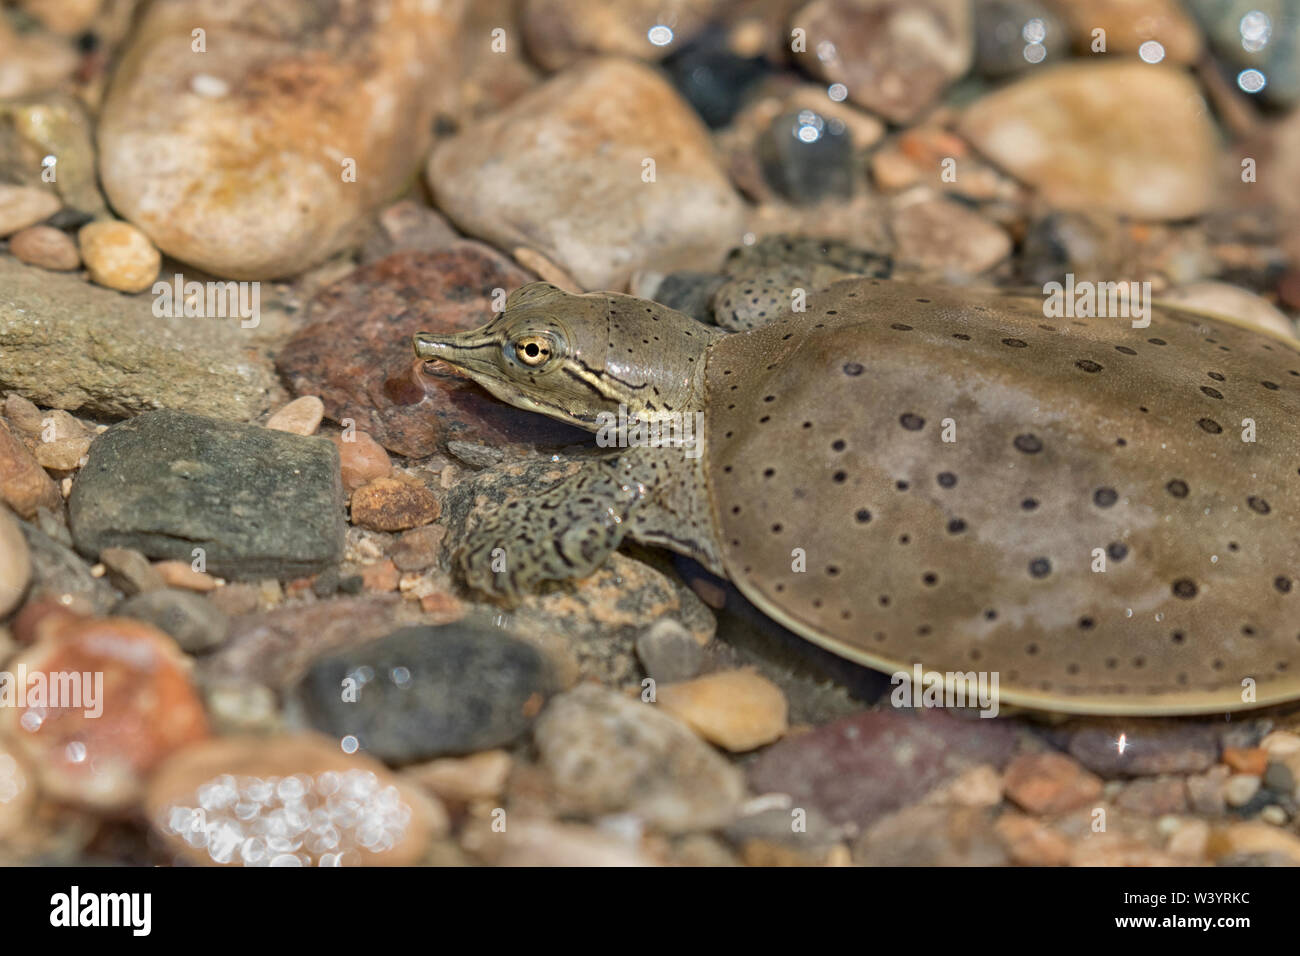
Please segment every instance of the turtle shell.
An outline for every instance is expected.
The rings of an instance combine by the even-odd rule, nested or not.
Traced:
[[[1300,352],[1295,343],[1191,312],[1156,307],[1149,328],[1134,328],[1129,318],[1045,318],[1044,301],[851,278],[810,297],[807,310],[713,345],[707,362],[708,468],[714,518],[729,576],[769,616],[843,657],[889,672],[922,668],[943,673],[997,672],[1003,701],[1081,713],[1187,713],[1232,709],[1300,697]]]

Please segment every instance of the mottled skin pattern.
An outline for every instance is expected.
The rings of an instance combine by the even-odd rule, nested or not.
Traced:
[[[835,653],[883,670],[997,671],[1003,701],[1071,712],[1168,713],[1237,709],[1300,696],[1300,431],[1300,350],[1292,343],[1194,313],[1159,308],[1145,330],[1121,318],[1045,319],[1042,301],[853,278],[809,297],[807,310],[751,332],[724,337],[654,304],[616,295],[573,296],[535,285],[484,331],[417,346],[422,356],[445,356],[505,400],[591,427],[595,412],[620,396],[654,410],[702,408],[708,413],[705,466],[673,449],[627,449],[573,489],[526,501],[467,546],[462,557],[471,583],[488,591],[508,592],[587,573],[627,534],[704,558],[770,615]],[[523,373],[501,357],[502,339],[557,326],[582,368],[607,370],[589,380],[551,364],[543,374]],[[485,573],[480,550],[502,546],[516,563],[505,575]],[[489,339],[498,357],[491,367],[466,358]],[[562,552],[580,554],[571,568],[553,557],[557,530]],[[666,323],[674,332],[647,349],[643,341]],[[1243,418],[1254,421],[1255,442],[1242,441]],[[547,512],[561,509],[565,517],[552,529]]]

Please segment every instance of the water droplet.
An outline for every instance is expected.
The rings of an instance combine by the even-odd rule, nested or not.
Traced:
[[[1022,36],[1025,41],[1030,44],[1041,44],[1046,37],[1047,33],[1046,25],[1042,19],[1038,18],[1034,18],[1027,21],[1022,30]]]
[[[1254,54],[1264,48],[1271,38],[1271,20],[1263,11],[1253,10],[1244,15],[1239,23],[1239,29],[1243,49]]]
[[[648,32],[647,37],[651,44],[661,47],[669,45],[672,41],[674,37],[672,29],[665,25],[655,25]]]
[[[1023,55],[1026,61],[1032,64],[1036,64],[1040,63],[1046,58],[1047,52],[1046,47],[1040,43],[1030,43],[1024,47]]]
[[[1254,94],[1262,90],[1266,84],[1266,78],[1262,72],[1254,68],[1244,70],[1238,74],[1237,81],[1239,88],[1248,93]]]
[[[847,97],[847,87],[841,83],[835,83],[830,86],[827,91],[828,97],[835,102],[843,102]]]
[[[341,747],[344,752],[348,754],[355,753],[359,747],[359,743],[356,737],[352,735],[345,735],[341,741]]]
[[[1147,63],[1153,64],[1161,62],[1165,56],[1165,52],[1164,48],[1158,41],[1152,40],[1148,40],[1140,45],[1138,53],[1140,58]]]

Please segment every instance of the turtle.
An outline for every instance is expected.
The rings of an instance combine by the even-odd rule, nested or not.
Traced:
[[[1041,297],[851,276],[808,295],[803,312],[787,309],[760,327],[731,334],[652,301],[610,292],[570,293],[541,281],[518,288],[484,327],[454,334],[419,332],[412,341],[418,358],[443,360],[507,403],[601,434],[614,420],[634,425],[556,486],[507,502],[468,532],[454,554],[469,586],[505,600],[593,572],[627,538],[689,556],[732,582],[761,611],[803,638],[861,665],[894,674],[921,666],[950,680],[979,671],[998,673],[1000,700],[1027,708],[1073,714],[1184,714],[1234,710],[1300,698],[1300,347],[1234,319],[1154,302],[1146,323],[1125,318],[1050,318]],[[635,440],[636,423],[659,426],[660,441]]]

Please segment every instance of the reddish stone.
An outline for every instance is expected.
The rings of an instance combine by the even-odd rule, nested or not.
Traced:
[[[21,517],[31,519],[41,507],[54,511],[61,509],[63,500],[58,488],[22,442],[12,434],[4,422],[0,420],[0,502],[7,504]]]
[[[64,621],[6,666],[19,682],[23,675],[28,696],[34,692],[33,676],[44,673],[49,696],[42,707],[31,697],[0,709],[0,730],[19,745],[35,767],[44,792],[54,798],[104,810],[123,810],[139,801],[148,774],[170,754],[209,735],[204,708],[189,677],[189,663],[171,638],[148,624],[125,618],[84,618],[75,622]],[[77,674],[81,699],[69,699],[74,687],[68,679]]]
[[[414,358],[410,342],[416,331],[459,331],[478,327],[491,320],[494,289],[510,292],[533,279],[529,274],[484,244],[463,241],[433,252],[399,252],[359,269],[318,293],[308,306],[308,324],[281,350],[276,363],[297,395],[317,394],[324,403],[327,417],[336,422],[349,418],[387,449],[412,458],[433,454],[440,439],[487,443],[520,442],[560,445],[586,440],[585,432],[507,406],[464,378],[440,365],[424,367]]]
[[[350,434],[345,441],[344,433],[334,432],[327,436],[335,443],[340,455],[341,476],[345,492],[350,492],[375,479],[387,476],[392,467],[388,452],[365,432],[356,431]]]
[[[351,498],[351,520],[354,525],[385,532],[401,531],[428,524],[438,518],[441,508],[438,499],[423,485],[413,479],[391,478],[379,478],[355,491]]]

